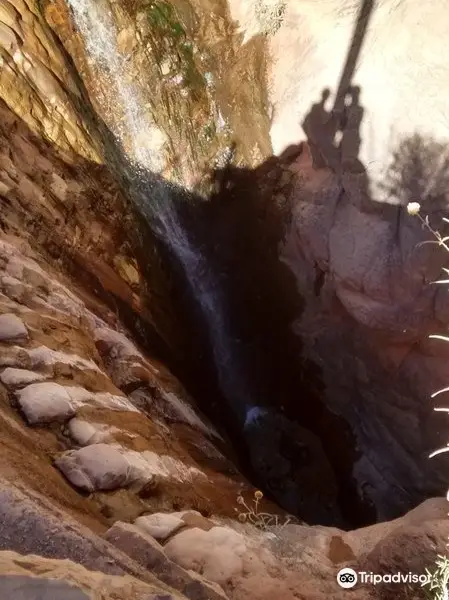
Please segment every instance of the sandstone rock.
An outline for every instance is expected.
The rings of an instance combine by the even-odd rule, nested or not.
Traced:
[[[97,344],[102,345],[103,351],[111,353],[114,357],[121,358],[143,358],[141,353],[133,343],[123,334],[108,328],[103,327],[95,329],[94,334],[94,338]]]
[[[159,454],[149,450],[140,453],[133,451],[126,451],[126,458],[131,467],[131,477],[137,481],[146,481],[154,476],[191,485],[196,480],[203,483],[209,479],[204,472],[192,465],[187,466],[184,461],[166,454]]]
[[[150,451],[145,451],[141,453],[129,450],[117,444],[96,443],[77,450],[67,452],[56,460],[55,464],[73,485],[87,491],[110,490],[132,486],[142,487],[154,479],[158,480],[160,478],[175,481],[192,483],[192,474],[204,481],[206,477],[202,472],[191,467],[187,467],[179,460],[170,456],[157,454]]]
[[[444,522],[447,518],[448,508],[449,506],[446,498],[432,498],[427,500],[400,518],[390,521],[385,522],[343,533],[342,539],[351,549],[356,557],[360,558],[362,555],[370,553],[381,541],[389,536],[394,536],[394,531],[407,525],[415,526],[419,526],[429,521],[440,521]]]
[[[10,298],[16,301],[21,304],[26,304],[32,294],[32,288],[15,278],[5,275],[0,278],[0,289]]]
[[[320,594],[337,599],[338,593],[334,569],[320,553],[313,554],[303,563],[303,556],[297,557],[297,546],[288,542],[283,543],[282,535],[269,537],[248,527],[243,535],[227,527],[215,527],[206,532],[195,528],[184,530],[175,535],[164,547],[167,556],[185,568],[201,573],[204,577],[221,585],[228,596],[235,599],[268,600],[277,596],[287,600],[294,600],[299,593],[305,598],[320,598]],[[269,550],[267,543],[271,538],[279,540],[275,555]],[[317,586],[318,580],[327,582],[321,586]]]
[[[67,452],[56,460],[55,464],[74,486],[89,492],[100,490],[112,490],[124,487],[130,483],[130,466],[125,457],[115,447],[104,444],[95,444],[78,450]]]
[[[438,113],[444,103],[444,94],[436,94],[434,90],[444,90],[447,50],[444,46],[441,19],[447,8],[446,2],[434,6],[426,15],[426,30],[434,34],[423,34],[423,43],[428,47],[430,71],[413,69],[419,60],[413,40],[420,33],[414,16],[419,10],[419,3],[413,0],[392,8],[385,1],[375,5],[372,11],[368,11],[369,23],[351,84],[361,86],[361,103],[364,108],[360,134],[361,140],[360,154],[380,197],[385,200],[388,193],[381,183],[403,138],[417,132],[423,136],[429,135],[446,143],[449,135],[447,124],[441,122],[428,124],[428,107]],[[310,131],[305,132],[304,121],[314,104],[319,103],[322,91],[328,88],[331,93],[326,110],[336,101],[340,74],[346,59],[359,9],[359,4],[347,2],[343,14],[339,0],[331,0],[325,7],[310,0],[303,3],[300,11],[294,0],[287,0],[284,4],[283,20],[278,32],[267,40],[272,61],[268,76],[270,83],[270,100],[275,108],[270,132],[273,150],[277,154],[290,145],[303,141]],[[242,8],[238,0],[230,0],[231,15],[238,19],[247,39],[259,31],[254,26],[258,4],[253,0]],[[411,35],[398,47],[394,41],[394,32],[401,31],[406,22]],[[378,70],[378,58],[387,50],[396,60]],[[300,75],[295,82],[291,79],[292,69]],[[292,121],[292,112],[298,116]],[[416,96],[419,102],[411,101]],[[414,74],[406,77],[404,73]]]
[[[299,290],[304,299],[304,311],[295,323],[295,332],[301,337],[307,357],[319,365],[325,388],[324,401],[331,411],[340,415],[349,425],[362,454],[350,475],[356,479],[360,496],[374,504],[379,520],[391,519],[445,486],[448,465],[445,461],[427,461],[427,449],[445,444],[443,433],[437,434],[436,417],[431,403],[423,403],[423,399],[444,385],[448,348],[443,344],[440,353],[427,341],[428,331],[440,331],[433,309],[438,286],[428,286],[434,271],[436,279],[444,257],[418,248],[425,235],[419,225],[411,220],[399,206],[383,206],[375,202],[362,203],[353,198],[345,183],[327,169],[314,169],[304,164],[295,185],[293,217],[280,255],[295,274]],[[324,283],[318,295],[313,291],[317,276],[317,264]]]
[[[227,597],[219,586],[205,580],[196,574],[190,574],[167,558],[161,545],[145,532],[129,524],[118,522],[105,533],[105,538],[131,557],[145,568],[151,571],[165,583],[180,591],[191,600],[225,600]]]
[[[148,450],[141,452],[130,450],[119,444],[96,443],[81,449],[68,452],[63,455],[57,460],[56,464],[73,484],[83,488],[86,484],[90,491],[97,489],[114,489],[121,487],[136,485],[140,488],[153,481],[166,480],[173,483],[177,482],[191,485],[196,480],[203,483],[208,480],[206,474],[193,466],[188,466],[181,460],[171,455],[161,454]],[[112,488],[104,487],[111,480]]]
[[[130,556],[136,558],[145,568],[152,569],[168,561],[162,546],[148,534],[127,523],[117,522],[103,535],[105,539],[123,551]]]
[[[396,529],[377,544],[374,549],[370,552],[357,563],[357,568],[361,571],[372,572],[380,574],[393,573],[406,573],[410,572],[419,575],[424,575],[427,569],[434,572],[437,555],[445,556],[447,551],[447,541],[449,534],[449,521],[444,521],[429,521],[420,525],[404,525]],[[387,600],[395,600],[399,594],[398,583],[382,583],[379,587],[379,595]]]
[[[0,315],[0,341],[5,342],[7,341],[12,342],[20,340],[24,340],[28,338],[28,331],[22,320],[17,315],[10,313]]]
[[[66,390],[72,401],[75,406],[81,406],[85,404],[101,407],[110,410],[125,411],[138,412],[138,411],[127,398],[128,397],[116,395],[106,392],[93,393],[80,386],[66,386]]]
[[[20,369],[9,367],[0,373],[0,380],[8,387],[14,388],[24,386],[32,383],[44,381],[46,378],[45,374],[38,373],[24,369]]]
[[[165,421],[177,423],[185,423],[200,432],[208,438],[216,439],[222,439],[218,432],[204,415],[200,414],[196,411],[188,403],[189,398],[185,392],[185,399],[181,397],[180,393],[177,394],[171,391],[167,391],[159,384],[154,382],[154,377],[150,376],[150,380],[154,390],[150,392],[144,387],[131,392],[130,397],[134,403],[148,413],[154,418],[159,418]],[[220,456],[219,460],[225,460],[216,448],[213,453]],[[207,445],[207,440],[205,440],[203,445]],[[128,366],[127,373],[131,372]],[[212,449],[207,452],[212,454]],[[198,442],[201,443],[201,437]]]
[[[0,44],[3,53],[15,68],[4,69],[0,80],[2,96],[33,129],[36,133],[46,136],[65,151],[74,150],[90,159],[98,159],[98,150],[92,137],[87,132],[83,116],[77,112],[78,105],[71,95],[79,98],[83,93],[77,88],[76,75],[65,66],[64,55],[54,40],[50,29],[33,2],[29,4],[15,2],[11,8],[9,3],[2,2],[0,6],[2,13]]]
[[[181,518],[184,523],[188,528],[196,527],[205,531],[209,531],[213,527],[217,525],[214,522],[207,518],[206,518],[197,511],[188,510],[190,511],[183,511],[175,513],[172,513],[173,516]]]
[[[77,588],[64,581],[57,581],[49,579],[41,579],[33,577],[19,576],[11,576],[0,575],[0,582],[1,594],[3,594],[5,599],[10,598],[16,600],[54,600],[57,598],[64,598],[64,600],[89,600],[89,596],[84,593],[80,588]]]
[[[17,392],[18,401],[21,409],[24,413],[28,422],[32,424],[49,423],[53,421],[65,422],[75,415],[75,409],[65,388],[58,384],[51,382],[35,383],[28,386]]]
[[[196,528],[188,529],[180,532],[164,546],[164,550],[168,557],[186,569],[191,569],[201,573],[207,578],[220,584],[225,584],[234,578],[242,575],[245,562],[245,556],[248,551],[247,541],[245,537],[229,528],[221,527],[215,527],[207,532]]]
[[[45,346],[36,347],[26,351],[30,357],[33,367],[39,368],[46,367],[51,367],[58,363],[66,364],[76,369],[85,370],[91,370],[101,372],[99,368],[94,361],[72,354],[66,353],[61,351],[53,350]]]
[[[279,544],[284,545],[288,544],[295,548],[295,552],[299,561],[307,562],[308,558],[313,554],[316,559],[324,563],[329,560],[335,564],[355,558],[355,555],[350,546],[342,540],[343,532],[336,528],[302,525],[288,524],[282,528],[282,535],[277,539],[272,540],[272,550],[275,555],[279,550]]]
[[[148,534],[157,540],[163,542],[181,528],[185,526],[185,522],[180,517],[173,514],[155,513],[156,514],[147,515],[140,517],[135,520],[134,525]]]
[[[161,582],[149,576],[149,582],[144,582],[128,574],[114,575],[102,573],[94,570],[89,570],[70,560],[56,560],[34,555],[23,555],[13,552],[0,551],[0,568],[1,572],[0,581],[5,586],[0,593],[5,600],[92,600],[97,597],[106,600],[182,600],[186,597],[170,590]],[[3,596],[3,590],[9,592]]]
[[[85,446],[109,441],[111,438],[111,434],[115,431],[120,431],[116,428],[111,428],[106,425],[95,423],[90,423],[82,419],[75,417],[69,421],[67,428],[70,436],[78,445]]]
[[[12,346],[1,352],[0,359],[0,367],[19,367],[28,370],[33,366],[28,353],[27,350],[18,346]]]

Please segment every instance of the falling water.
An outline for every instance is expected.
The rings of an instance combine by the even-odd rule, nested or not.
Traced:
[[[75,22],[83,38],[89,60],[100,70],[108,89],[102,95],[102,107],[106,118],[113,122],[114,132],[120,143],[127,150],[133,171],[132,178],[138,181],[134,196],[144,214],[150,221],[171,251],[178,259],[185,273],[192,293],[198,302],[207,325],[217,376],[221,390],[242,425],[245,421],[247,413],[254,407],[245,377],[239,367],[236,344],[227,333],[224,307],[216,279],[199,249],[194,247],[186,231],[181,225],[174,206],[169,184],[150,175],[161,171],[163,161],[161,155],[163,140],[159,131],[151,121],[143,105],[136,87],[127,77],[127,58],[120,53],[117,43],[117,32],[108,3],[101,0],[66,0],[73,12]],[[115,125],[118,114],[120,125]]]

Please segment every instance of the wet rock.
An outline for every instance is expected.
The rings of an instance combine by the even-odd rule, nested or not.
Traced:
[[[64,387],[58,384],[51,382],[34,383],[17,392],[18,403],[26,418],[29,424],[34,424],[49,423],[55,421],[63,422],[68,420],[75,415],[75,409],[69,395]]]
[[[0,342],[13,342],[26,340],[28,337],[28,331],[22,320],[16,315],[12,313],[8,313],[0,315]]]
[[[292,514],[296,515],[308,522],[334,526],[342,521],[338,505],[338,492],[334,473],[318,437],[308,430],[271,409],[253,407],[248,411],[244,428],[244,437],[252,467],[259,478],[266,486],[282,506]]]

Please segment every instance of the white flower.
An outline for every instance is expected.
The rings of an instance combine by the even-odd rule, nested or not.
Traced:
[[[407,210],[408,214],[412,216],[416,216],[420,211],[421,206],[420,205],[418,202],[411,202],[407,204]]]

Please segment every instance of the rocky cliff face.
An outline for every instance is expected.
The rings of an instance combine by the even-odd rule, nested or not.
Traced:
[[[99,162],[101,150],[100,141],[90,127],[90,116],[83,85],[70,59],[66,54],[41,13],[39,2],[21,0],[12,2],[5,0],[0,4],[1,54],[1,65],[0,86],[2,99],[33,131],[52,142],[63,151],[73,150],[86,159]]]
[[[425,105],[438,111],[444,96],[438,88],[446,56],[438,35],[425,43],[434,76],[422,79],[415,54],[409,53],[413,27],[400,37],[395,56],[384,69],[378,57],[403,17],[414,26],[417,14],[414,0],[398,5],[387,20],[386,3],[379,3],[352,83],[363,87],[360,95],[354,89],[338,124],[329,119],[324,104],[305,119],[325,87],[334,87],[355,16],[355,4],[265,3],[103,1],[97,5],[109,13],[127,74],[145,111],[145,124],[136,143],[127,127],[112,73],[92,60],[70,8],[62,1],[0,0],[0,444],[0,595],[56,598],[197,599],[345,598],[334,577],[342,566],[370,572],[423,572],[444,549],[448,533],[446,499],[433,498],[397,520],[347,532],[321,523],[337,524],[343,505],[349,513],[370,505],[375,521],[394,517],[445,489],[448,472],[444,459],[428,463],[427,453],[447,440],[442,421],[436,420],[428,394],[447,383],[447,349],[427,336],[447,327],[446,290],[427,285],[438,277],[445,258],[433,247],[417,245],[427,234],[399,205],[419,198],[435,227],[446,204],[444,126],[426,130]],[[241,426],[227,429],[225,400],[209,376],[212,360],[207,331],[196,331],[188,317],[179,269],[134,204],[116,155],[134,149],[157,150],[159,174],[199,192],[179,212],[220,278],[228,328],[254,395]],[[364,585],[352,591],[356,599],[410,597],[403,587]],[[282,510],[266,499],[259,501],[241,469],[251,474],[297,518],[288,523]],[[387,148],[387,133],[399,110],[398,131],[408,136],[395,156],[399,136]],[[381,204],[378,179],[389,166],[385,182],[397,205]],[[382,123],[370,155],[367,123]],[[307,137],[308,141],[273,159],[271,153]],[[437,24],[440,8],[432,8],[425,18]],[[209,166],[224,167],[209,181]],[[186,388],[202,391],[195,399]]]
[[[219,451],[220,437],[206,419],[195,412],[180,384],[159,364],[148,358],[131,342],[122,326],[99,317],[98,304],[93,313],[77,293],[68,289],[59,275],[21,239],[4,236],[1,242],[0,391],[2,430],[0,555],[2,592],[31,599],[38,597],[85,598],[162,599],[270,599],[275,591],[285,598],[297,598],[299,589],[304,598],[342,598],[347,593],[336,586],[335,573],[344,566],[377,573],[413,570],[418,573],[433,561],[436,550],[443,553],[448,531],[446,499],[429,501],[400,520],[347,533],[338,529],[288,524],[283,516],[265,531],[256,529],[250,522],[262,523],[261,510],[274,511],[272,506],[255,507],[250,487]],[[352,594],[358,599],[401,597],[397,587],[365,585]],[[246,524],[235,521],[234,508],[253,515]],[[246,499],[246,508],[236,501],[238,493]]]
[[[144,108],[150,137],[141,132],[139,147],[147,147],[161,158],[154,168],[172,180],[204,191],[203,179],[211,165],[222,166],[233,158],[243,164],[253,165],[272,153],[269,133],[268,102],[265,83],[265,44],[263,39],[256,39],[245,45],[241,44],[241,35],[231,17],[226,2],[153,2],[111,2],[107,1],[98,4],[102,15],[108,14],[115,28],[120,53],[124,58],[129,80],[136,89]],[[46,18],[70,52],[97,107],[112,130],[123,132],[122,140],[129,145],[120,124],[124,110],[111,95],[111,78],[90,68],[86,58],[85,44],[76,28],[66,2],[43,2]]]
[[[328,169],[312,170],[310,153],[306,150],[297,163],[298,172],[292,221],[281,250],[282,258],[296,274],[299,288],[305,300],[304,312],[295,323],[295,330],[304,342],[306,354],[321,366],[327,405],[347,420],[356,436],[360,455],[355,462],[354,471],[361,492],[374,501],[380,518],[388,517],[432,490],[443,489],[447,471],[444,459],[428,465],[427,455],[446,440],[447,435],[444,425],[433,411],[435,405],[429,398],[432,393],[446,385],[448,351],[444,343],[427,337],[448,327],[444,309],[448,292],[442,287],[429,285],[440,276],[446,258],[437,246],[423,246],[418,243],[430,238],[416,218],[408,215],[402,206],[369,205],[357,201],[354,191],[362,176],[346,173],[341,180]]]

